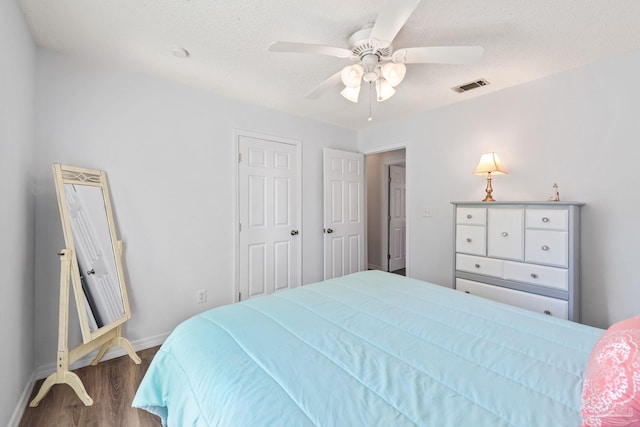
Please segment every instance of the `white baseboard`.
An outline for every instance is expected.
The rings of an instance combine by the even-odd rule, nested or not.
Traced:
[[[371,270],[377,270],[386,271],[383,267],[373,264],[368,264],[368,269]]]
[[[35,369],[25,386],[12,416],[7,427],[18,427],[29,401],[33,387],[36,381],[47,377],[56,371],[56,363],[54,362],[49,364],[43,365]],[[145,338],[131,342],[133,347],[136,352],[152,347],[162,345],[171,332],[167,332],[156,336]],[[72,363],[69,367],[70,370],[81,368],[89,365],[97,353],[98,349]],[[105,354],[101,361],[107,360],[126,355],[126,351],[119,347],[111,347]]]
[[[7,427],[18,427],[23,415],[25,409],[28,403],[29,398],[34,384],[36,380],[34,371],[31,376],[31,378],[27,381],[18,401],[18,403],[11,418],[8,423]]]

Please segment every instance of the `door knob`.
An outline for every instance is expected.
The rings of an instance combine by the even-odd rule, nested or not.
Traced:
[[[297,230],[291,230],[290,234],[293,236],[298,235],[299,233],[299,231]]]
[[[330,234],[334,232],[333,231],[331,228],[328,228],[326,231],[326,233]]]

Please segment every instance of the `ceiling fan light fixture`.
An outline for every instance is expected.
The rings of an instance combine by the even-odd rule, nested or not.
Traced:
[[[377,81],[380,77],[376,70],[372,70],[364,74],[363,78],[365,82],[369,83],[373,83]]]
[[[360,91],[360,86],[354,87],[352,87],[346,86],[340,93],[343,97],[350,101],[357,104]]]
[[[317,99],[324,91],[335,90],[339,80],[346,86],[340,91],[341,95],[351,102],[357,103],[362,83],[369,83],[369,121],[371,121],[374,95],[378,103],[393,97],[397,87],[406,77],[406,64],[469,64],[477,61],[482,57],[484,50],[481,46],[437,46],[405,47],[396,50],[393,45],[395,39],[422,0],[384,0],[384,4],[379,12],[375,22],[366,25],[351,35],[348,48],[306,43],[290,42],[274,42],[269,47],[270,52],[310,53],[351,60],[351,64],[338,70],[309,93],[306,98]]]
[[[388,62],[382,66],[381,73],[385,80],[393,87],[397,86],[404,78],[406,74],[406,64],[401,63]]]
[[[393,96],[397,91],[392,87],[390,83],[383,78],[376,81],[376,87],[377,101],[382,102],[387,100]]]
[[[364,71],[362,66],[359,64],[355,64],[353,65],[344,67],[341,72],[341,79],[344,84],[349,88],[359,88]]]

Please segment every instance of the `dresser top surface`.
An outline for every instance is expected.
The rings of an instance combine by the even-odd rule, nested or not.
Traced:
[[[489,207],[494,206],[511,206],[516,205],[521,206],[525,205],[554,206],[582,206],[585,204],[582,202],[568,201],[496,201],[492,202],[472,201],[452,201],[451,204],[456,205],[468,205]]]

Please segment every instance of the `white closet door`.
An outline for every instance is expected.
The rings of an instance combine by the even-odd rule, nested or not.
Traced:
[[[364,154],[325,148],[324,155],[324,278],[327,279],[365,270],[365,229],[364,206]]]
[[[297,287],[300,283],[300,217],[298,199],[298,145],[245,135],[238,135],[239,165],[239,284],[240,299],[244,299],[272,293],[279,290]]]

